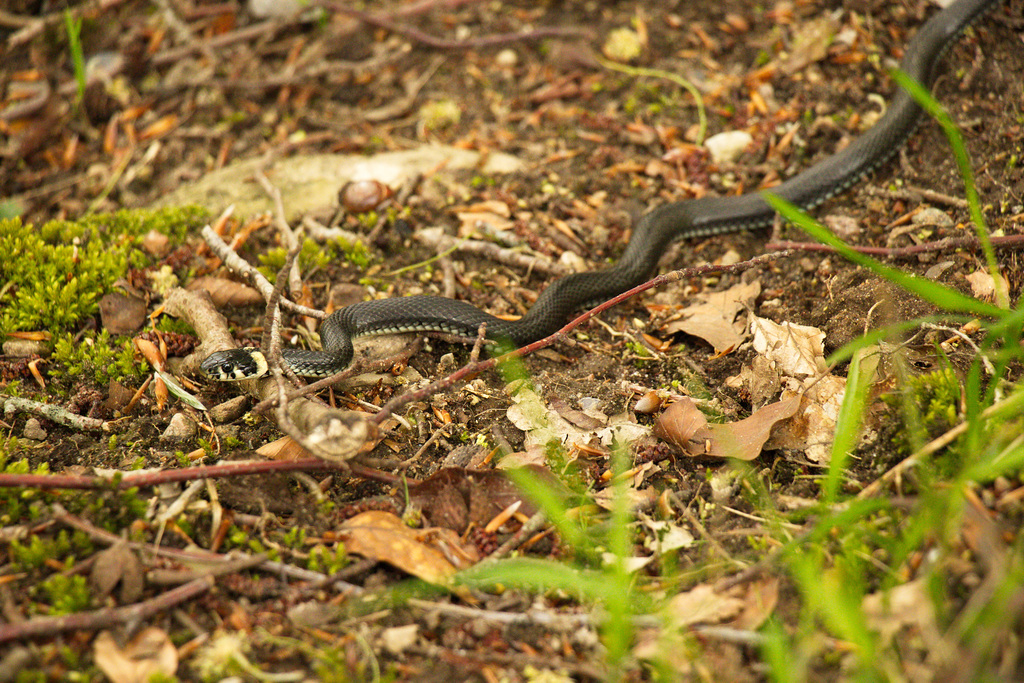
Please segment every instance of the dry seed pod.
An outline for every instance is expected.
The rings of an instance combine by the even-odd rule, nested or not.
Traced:
[[[652,390],[645,393],[637,402],[634,409],[637,412],[645,414],[651,414],[658,410],[662,404],[663,400],[657,391]]]
[[[339,196],[340,204],[347,210],[354,213],[364,213],[375,209],[386,200],[394,195],[394,191],[388,186],[375,180],[361,180],[347,183],[342,187]]]

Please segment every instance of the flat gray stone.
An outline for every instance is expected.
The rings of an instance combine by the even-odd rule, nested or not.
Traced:
[[[336,205],[338,192],[345,183],[356,180],[376,180],[396,189],[415,174],[440,174],[456,170],[475,169],[484,176],[514,172],[524,168],[524,163],[515,156],[493,151],[484,156],[477,152],[443,145],[425,145],[411,150],[383,153],[372,156],[331,154],[301,155],[276,160],[268,169],[261,158],[241,161],[209,173],[196,182],[184,184],[155,203],[156,208],[167,206],[200,205],[217,214],[233,203],[236,216],[247,216],[274,211],[271,200],[254,179],[254,174],[262,168],[270,181],[281,191],[287,221],[307,213]]]

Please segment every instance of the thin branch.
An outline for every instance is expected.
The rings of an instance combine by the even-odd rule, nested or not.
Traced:
[[[67,631],[84,630],[94,630],[129,623],[139,623],[151,616],[187,601],[209,590],[214,584],[214,577],[206,576],[164,593],[154,598],[127,606],[58,616],[33,618],[19,623],[0,624],[0,642],[5,642],[43,636],[50,636]]]
[[[492,242],[469,239],[460,239],[450,236],[441,229],[425,229],[417,232],[416,240],[446,254],[458,252],[475,254],[503,264],[546,275],[555,276],[565,275],[568,271],[565,266],[544,256],[527,254],[518,249],[502,247]]]
[[[15,413],[20,412],[35,414],[62,425],[75,429],[86,431],[101,431],[108,432],[112,431],[114,423],[98,419],[78,415],[58,406],[19,397],[0,398],[5,417],[10,420]]]
[[[395,485],[401,481],[398,477],[369,468],[333,462],[317,458],[305,458],[297,460],[265,460],[235,461],[213,465],[140,473],[129,472],[119,477],[78,475],[0,474],[0,488],[69,489],[89,490],[98,489],[123,490],[136,487],[145,487],[196,480],[298,471],[317,471],[350,472],[355,476]]]

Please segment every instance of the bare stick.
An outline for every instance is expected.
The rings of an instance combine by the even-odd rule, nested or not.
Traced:
[[[305,458],[297,460],[263,460],[235,461],[213,465],[143,473],[128,473],[116,479],[106,476],[15,474],[0,473],[0,488],[69,489],[85,490],[108,489],[121,490],[138,487],[144,487],[202,479],[211,479],[295,471],[317,471],[350,472],[356,476],[393,485],[401,484],[402,480],[397,476],[364,467],[315,458]]]
[[[267,177],[261,170],[254,175],[258,182],[274,203],[275,222],[288,252],[293,252],[297,254],[301,247],[299,237],[287,222],[281,193],[279,188],[271,183]],[[295,299],[301,294],[302,290],[301,274],[294,257],[291,257],[287,275],[290,296]],[[281,278],[285,272],[283,268],[278,277]]]
[[[35,414],[70,428],[87,431],[101,431],[108,432],[112,431],[114,423],[94,418],[90,418],[72,413],[62,407],[19,397],[0,398],[5,418],[10,419],[17,411]]]
[[[214,577],[206,576],[166,592],[155,598],[127,606],[52,617],[33,618],[19,623],[0,624],[0,642],[5,642],[43,636],[50,636],[67,631],[82,630],[93,630],[128,623],[138,623],[159,612],[168,609],[193,598],[209,590],[214,584]]]
[[[527,271],[552,276],[561,276],[570,272],[563,265],[544,256],[527,254],[518,249],[502,247],[492,242],[469,239],[459,239],[447,234],[441,229],[428,228],[417,232],[415,239],[439,251],[450,253],[454,252],[471,253],[508,265],[521,268]]]
[[[506,557],[512,552],[519,548],[537,532],[543,528],[547,522],[547,516],[542,512],[537,512],[516,532],[492,553],[488,556],[487,560],[495,560]]]

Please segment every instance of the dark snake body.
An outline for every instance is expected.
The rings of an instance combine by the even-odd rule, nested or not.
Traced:
[[[283,359],[297,375],[310,377],[328,376],[346,368],[354,355],[352,341],[355,337],[405,332],[437,332],[471,338],[476,337],[481,323],[487,323],[486,337],[520,346],[547,336],[563,326],[571,314],[587,306],[613,297],[647,280],[671,241],[770,227],[775,213],[758,193],[732,197],[712,197],[675,202],[655,209],[641,217],[621,258],[608,269],[568,275],[551,283],[521,320],[503,321],[465,302],[436,296],[413,296],[363,302],[348,306],[327,317],[320,331],[324,352],[290,349],[283,351]],[[849,146],[770,190],[800,208],[809,209],[844,191],[893,156],[915,129],[922,112],[912,97],[901,89],[895,93],[882,119]],[[1001,0],[959,0],[926,21],[909,44],[899,68],[926,87],[932,85],[940,59],[966,26]],[[208,377],[224,380],[247,379],[266,372],[266,361],[251,348],[212,353],[201,365]]]

